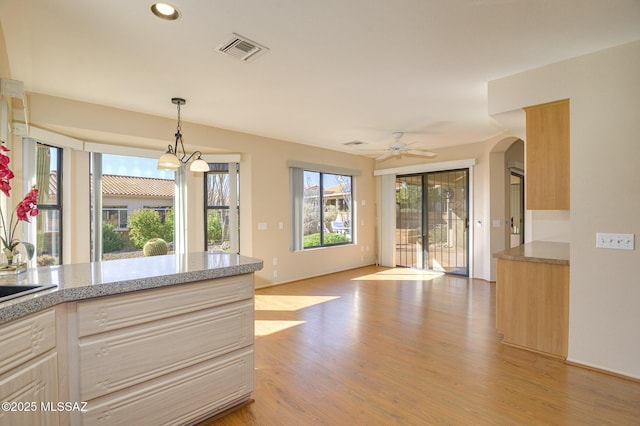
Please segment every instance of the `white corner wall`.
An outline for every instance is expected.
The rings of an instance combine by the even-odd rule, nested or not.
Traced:
[[[640,302],[640,170],[638,164],[640,150],[640,40],[627,44],[489,82],[489,113],[493,115],[517,110],[523,107],[566,98],[571,99],[571,133],[570,290],[569,361],[640,379],[640,310],[637,306]],[[595,249],[595,232],[634,233],[637,247],[632,251]]]

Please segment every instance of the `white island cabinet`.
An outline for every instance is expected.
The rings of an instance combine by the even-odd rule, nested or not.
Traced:
[[[88,411],[82,414],[84,424],[163,424],[169,422],[181,424],[250,398],[253,388],[253,282],[250,275],[242,275],[166,289],[149,290],[77,303],[77,326],[79,333],[77,344],[77,373],[80,379],[78,400],[88,401]]]
[[[34,413],[0,412],[0,425],[70,425],[193,424],[250,400],[254,389],[254,293],[253,272],[262,268],[262,261],[224,253],[189,254],[188,259],[165,256],[43,268],[23,274],[14,284],[59,283],[58,288],[0,303],[0,393],[4,401],[31,402]],[[67,404],[60,412],[59,403]]]

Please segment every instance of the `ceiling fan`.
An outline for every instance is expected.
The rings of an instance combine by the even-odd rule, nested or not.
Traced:
[[[384,149],[385,153],[375,158],[379,161],[384,160],[393,156],[399,156],[405,154],[416,155],[430,157],[435,157],[437,154],[433,152],[414,149],[411,149],[410,146],[415,144],[415,142],[410,144],[405,143],[400,140],[404,133],[402,132],[395,132],[391,134],[394,140],[388,147],[389,148]]]

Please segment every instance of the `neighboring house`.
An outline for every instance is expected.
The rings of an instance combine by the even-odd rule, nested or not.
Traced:
[[[102,178],[102,214],[103,222],[113,225],[116,230],[128,230],[128,217],[136,210],[143,208],[155,210],[160,214],[160,219],[164,222],[167,212],[173,208],[174,188],[174,180],[166,179],[105,174]],[[51,171],[48,184],[48,201],[54,200],[57,189],[57,175],[56,171]],[[58,222],[44,224],[46,231],[53,232],[59,230],[51,228]]]
[[[337,184],[332,186],[324,188],[323,191],[323,197],[327,205],[334,205],[339,212],[347,212],[347,215],[351,214],[348,212],[351,201],[351,189],[348,185],[342,184]]]
[[[339,212],[348,212],[351,194],[350,188],[348,186],[341,184],[337,184],[329,187],[323,188],[323,198],[325,206],[335,206]],[[306,186],[304,190],[304,196],[305,200],[310,200],[318,197],[319,186],[317,185]]]
[[[159,213],[163,222],[168,211],[173,207],[174,187],[174,179],[165,179],[104,174],[102,178],[102,213],[103,223],[108,223],[113,225],[116,230],[128,231],[128,218],[135,211],[142,208],[152,209]]]
[[[351,232],[350,223],[352,219],[352,215],[350,209],[352,193],[349,184],[341,183],[323,188],[322,195],[325,215],[329,206],[335,207],[336,216],[331,219],[331,223],[325,222],[325,232],[336,232],[350,236]],[[317,203],[319,191],[319,185],[310,185],[305,187],[304,192],[305,203],[312,205],[318,208]],[[312,233],[319,232],[320,223],[312,222],[313,226],[305,225],[305,235]]]

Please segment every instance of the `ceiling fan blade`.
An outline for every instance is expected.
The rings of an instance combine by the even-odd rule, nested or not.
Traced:
[[[414,155],[417,155],[429,157],[435,157],[437,154],[433,152],[428,151],[412,150],[407,150],[406,153]]]

